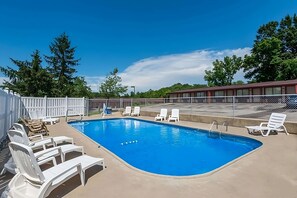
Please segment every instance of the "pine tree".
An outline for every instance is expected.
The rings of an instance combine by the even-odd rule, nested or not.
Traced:
[[[64,33],[55,39],[53,43],[49,46],[52,56],[45,56],[45,61],[49,64],[48,68],[49,72],[53,74],[53,76],[55,83],[55,89],[54,91],[56,96],[60,96],[60,97],[72,95],[71,94],[73,88],[73,84],[75,79],[74,74],[76,71],[75,66],[79,65],[79,59],[74,58],[76,47],[71,47],[71,43],[67,35]]]
[[[0,71],[4,73],[10,80],[4,82],[2,87],[6,88],[23,96],[29,96],[42,97],[46,95],[51,97],[52,93],[51,91],[52,83],[52,79],[50,73],[45,69],[41,66],[42,61],[38,49],[31,55],[32,59],[31,61],[24,61],[16,60],[11,58],[11,61],[18,67],[17,71],[9,67],[5,68],[0,66]]]

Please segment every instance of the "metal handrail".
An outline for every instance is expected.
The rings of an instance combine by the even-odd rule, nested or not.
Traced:
[[[223,126],[227,127],[226,128],[225,130],[227,133],[228,129],[229,123],[228,121],[224,121],[222,125]]]

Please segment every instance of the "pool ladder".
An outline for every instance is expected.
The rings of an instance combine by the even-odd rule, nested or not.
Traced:
[[[219,134],[219,137],[221,137],[222,130],[219,130],[219,124],[217,120],[213,120],[213,121],[210,127],[209,132],[209,136],[212,134],[214,134],[212,129],[213,129],[214,126],[216,126],[216,128]],[[226,132],[228,131],[228,127],[229,125],[228,121],[224,121],[222,124],[222,126],[225,126],[225,130]]]

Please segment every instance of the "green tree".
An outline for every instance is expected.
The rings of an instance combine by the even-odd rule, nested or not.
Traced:
[[[244,62],[244,66],[245,78],[251,79],[252,81],[257,82],[271,81],[276,80],[279,74],[278,70],[281,62],[280,54],[281,56],[281,41],[277,38],[273,37],[271,38],[266,38],[260,42],[256,42],[253,47],[251,55],[249,55],[245,56]]]
[[[16,70],[9,67],[5,68],[0,66],[0,71],[4,73],[9,79],[9,81],[5,81],[2,87],[6,88],[15,92],[23,96],[29,96],[40,97],[45,95],[50,96],[52,95],[51,89],[53,84],[52,78],[50,73],[48,73],[46,69],[42,68],[41,64],[42,62],[38,49],[31,55],[32,59],[31,61],[24,61],[16,60],[11,58],[11,61],[19,68]]]
[[[73,90],[71,94],[72,97],[86,97],[91,98],[92,96],[92,92],[91,88],[87,86],[87,82],[85,81],[83,77],[76,77],[73,84]]]
[[[49,47],[52,55],[50,56],[45,56],[45,61],[49,64],[48,69],[53,76],[55,83],[55,90],[56,96],[70,96],[73,90],[73,84],[75,79],[74,74],[76,71],[75,66],[79,65],[79,59],[75,59],[75,53],[76,47],[71,47],[71,43],[67,35],[65,33],[54,39],[54,40]]]
[[[279,22],[275,21],[270,22],[262,26],[258,29],[255,41],[250,55],[245,57],[243,66],[245,74],[245,78],[249,79],[254,82],[258,82],[278,80],[287,80],[296,79],[297,73],[296,65],[297,59],[297,17],[295,13],[292,17],[288,15],[283,19]]]
[[[231,58],[227,56],[223,58],[225,59],[222,61],[217,60],[213,62],[213,66],[214,66],[212,70],[205,70],[205,74],[204,79],[208,82],[208,86],[218,86],[231,85],[235,74],[240,69],[242,65],[242,61],[241,57],[236,57],[234,54]]]
[[[99,94],[103,97],[107,98],[109,101],[109,98],[114,97],[119,97],[123,94],[128,90],[128,88],[127,86],[123,86],[121,83],[122,80],[120,76],[116,75],[118,74],[118,70],[116,67],[106,78],[104,82],[99,86]]]

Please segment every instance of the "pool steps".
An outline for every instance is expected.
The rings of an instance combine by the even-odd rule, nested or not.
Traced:
[[[212,131],[213,133],[213,128],[215,125],[217,130],[218,130],[220,136],[222,132],[219,128],[219,124],[217,120],[213,120],[213,121],[210,127],[209,132],[209,134],[210,136]],[[229,127],[228,121],[224,121],[222,124],[222,126],[225,126],[225,130],[227,133],[228,129],[228,125]]]

